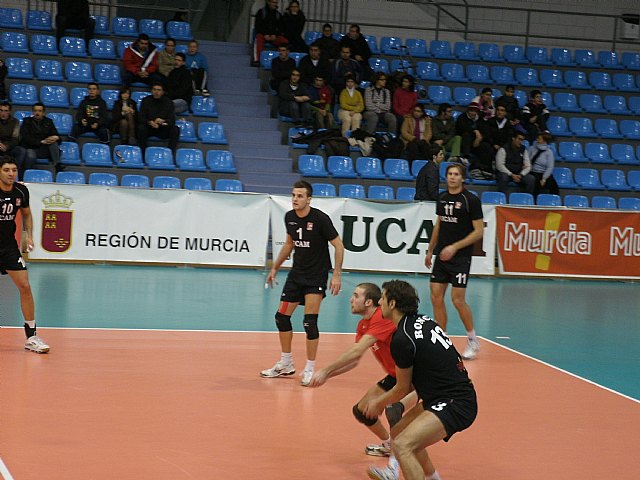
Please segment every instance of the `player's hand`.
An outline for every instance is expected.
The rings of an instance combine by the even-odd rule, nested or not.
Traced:
[[[440,252],[439,257],[442,261],[448,261],[452,259],[457,252],[457,248],[452,245],[448,245]]]
[[[27,237],[26,240],[27,251],[31,252],[34,248],[34,244],[32,239],[31,237]]]
[[[276,270],[272,268],[269,273],[265,282],[265,288],[268,287],[273,288],[273,282],[274,284],[276,278],[277,272]]]
[[[311,387],[319,387],[326,383],[328,376],[324,370],[323,368],[321,371],[315,372],[308,386]]]
[[[379,417],[382,413],[384,409],[384,406],[380,406],[376,399],[370,399],[364,406],[363,412],[366,417],[370,419],[375,419]]]
[[[429,270],[432,266],[432,261],[433,257],[432,253],[427,253],[427,254],[425,258],[425,265]]]
[[[335,296],[340,292],[341,288],[341,276],[334,273],[332,276],[330,283],[330,288],[331,294]]]

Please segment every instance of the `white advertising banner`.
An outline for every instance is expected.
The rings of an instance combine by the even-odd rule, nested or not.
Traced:
[[[260,267],[265,265],[269,223],[269,196],[260,194],[240,194],[178,190],[114,188],[90,185],[39,184],[28,184],[31,197],[30,202],[34,223],[34,241],[36,248],[28,255],[33,259],[115,261],[217,265],[252,266]]]
[[[345,245],[344,269],[351,270],[386,271],[425,273],[424,259],[435,220],[435,203],[428,202],[414,203],[380,203],[340,198],[313,198],[312,205],[330,216]],[[472,274],[494,275],[495,271],[495,207],[491,205],[483,206],[485,224],[484,239],[475,247],[471,270]],[[291,209],[291,197],[271,196],[272,208],[271,212],[272,226],[272,252],[275,260],[286,238],[286,231],[284,223],[284,214]],[[289,267],[292,260],[288,260],[283,266]],[[333,248],[329,247],[331,252],[333,257]]]

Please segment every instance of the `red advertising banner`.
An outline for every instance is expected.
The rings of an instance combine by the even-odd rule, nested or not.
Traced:
[[[640,279],[640,213],[584,210],[501,207],[496,208],[497,241],[500,267],[500,273],[505,274],[548,276],[568,276]]]

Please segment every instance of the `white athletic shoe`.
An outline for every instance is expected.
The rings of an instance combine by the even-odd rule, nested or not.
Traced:
[[[43,354],[49,352],[50,348],[40,337],[35,335],[28,338],[25,343],[24,348],[27,350]]]
[[[308,386],[310,383],[314,372],[311,370],[304,370],[301,374],[301,379],[300,384],[303,386]]]
[[[263,377],[269,378],[273,378],[281,376],[287,376],[291,375],[295,373],[295,367],[293,362],[288,363],[284,363],[280,359],[272,368],[265,370],[261,371],[260,374]]]
[[[475,359],[480,348],[479,342],[468,337],[467,342],[467,346],[464,351],[463,356],[462,354],[463,359],[470,360]]]
[[[365,447],[365,453],[371,456],[386,457],[390,456],[391,450],[390,445],[383,442],[384,443],[378,444],[370,444]]]
[[[377,480],[398,480],[399,476],[397,472],[392,469],[388,467],[378,468],[380,467],[369,467],[367,473],[370,479]]]

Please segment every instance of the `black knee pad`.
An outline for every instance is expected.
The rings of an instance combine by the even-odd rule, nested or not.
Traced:
[[[285,315],[279,312],[275,313],[276,326],[280,332],[287,332],[292,331],[291,316]]]
[[[358,409],[358,404],[354,405],[352,410],[353,414],[357,421],[369,427],[373,425],[377,422],[378,418],[371,419],[367,417]]]
[[[319,332],[317,324],[318,320],[318,314],[305,314],[303,324],[306,335],[308,340],[314,340],[319,338]]]

